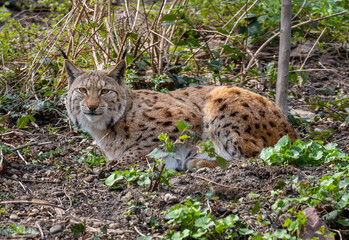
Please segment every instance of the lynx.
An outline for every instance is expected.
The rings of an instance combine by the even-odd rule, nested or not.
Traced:
[[[273,102],[262,96],[241,88],[230,86],[197,86],[164,93],[147,90],[131,90],[125,86],[123,79],[126,66],[124,59],[109,71],[97,70],[82,70],[66,59],[65,66],[68,76],[67,112],[73,123],[89,132],[112,163],[127,164],[133,164],[142,159],[160,144],[158,137],[161,133],[167,133],[172,140],[180,136],[176,121],[184,121],[192,125],[191,130],[197,134],[198,140],[176,145],[174,151],[181,158],[166,157],[165,166],[169,169],[186,170],[199,167],[217,167],[217,162],[204,153],[199,153],[196,144],[202,141],[211,140],[217,154],[229,161],[236,159],[243,159],[257,156],[263,148],[274,145],[283,136],[288,134],[293,142],[298,135],[282,112]]]

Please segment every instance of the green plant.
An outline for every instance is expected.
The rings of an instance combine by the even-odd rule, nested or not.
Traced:
[[[137,170],[133,167],[128,170],[120,171],[114,171],[108,178],[104,179],[106,185],[114,189],[122,188],[124,186],[124,182],[121,180],[125,180],[128,186],[133,183],[137,183],[140,187],[141,186],[145,185],[146,186],[150,184],[151,182],[149,175],[149,174],[140,170]]]
[[[301,205],[306,206],[313,206],[321,209],[324,205],[328,209],[332,209],[321,218],[330,224],[335,222],[341,224],[343,228],[349,228],[349,218],[346,217],[344,213],[348,207],[349,203],[349,192],[347,187],[349,184],[349,173],[339,172],[329,176],[324,176],[318,182],[315,178],[312,182],[304,181],[298,182],[298,177],[294,178],[287,183],[295,187],[300,195],[297,197],[292,198],[288,197],[277,199],[272,206],[272,209],[281,215],[285,212],[290,213],[292,217],[285,220],[283,226],[288,228],[288,233],[293,234],[296,230],[300,230],[302,226],[304,226],[306,222],[306,218],[304,218],[304,214],[301,210],[296,214],[295,209]]]
[[[349,97],[346,95],[342,95],[338,94],[333,101],[329,101],[323,100],[316,96],[314,96],[312,100],[307,99],[307,102],[311,104],[310,108],[319,111],[323,115],[325,115],[336,120],[344,122],[349,123]],[[334,91],[328,89],[325,91]]]
[[[107,228],[108,227],[104,226],[100,229],[100,232],[97,232],[97,233],[93,235],[92,240],[99,240],[104,239],[103,236],[105,234],[107,234]]]
[[[0,236],[7,236],[22,235],[31,234],[35,234],[38,232],[34,229],[20,224],[13,223],[9,223],[9,225],[0,225]]]
[[[230,215],[222,219],[217,220],[210,214],[208,214],[208,208],[202,210],[199,202],[196,201],[190,197],[187,197],[184,205],[177,205],[165,213],[166,225],[172,225],[173,229],[166,236],[173,240],[182,239],[208,239],[208,237],[222,237],[230,239],[236,238],[241,235],[246,235],[251,234],[254,232],[248,229],[242,224],[237,215]]]
[[[85,233],[86,229],[86,223],[85,221],[82,223],[74,224],[69,227],[70,230],[72,231],[74,238],[78,238],[80,236]]]
[[[76,160],[79,162],[86,164],[86,166],[91,167],[100,167],[103,163],[107,163],[107,159],[106,157],[92,151],[84,149],[82,149],[82,153],[81,156]]]
[[[48,152],[39,152],[37,156],[37,159],[33,159],[32,162],[35,163],[41,163],[46,160],[51,160],[49,161],[54,162],[57,154],[62,153],[63,151],[63,149],[59,146],[54,150],[52,150]]]
[[[318,166],[322,164],[334,164],[334,166],[339,168],[346,166],[349,160],[349,155],[343,152],[337,148],[337,144],[331,143],[324,145],[320,144],[323,142],[310,141],[306,143],[298,139],[292,144],[288,135],[282,137],[274,147],[270,147],[263,149],[259,156],[266,164],[274,166],[285,166],[290,164],[298,166]]]

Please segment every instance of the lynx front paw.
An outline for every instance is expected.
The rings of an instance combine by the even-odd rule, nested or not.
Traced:
[[[211,161],[200,159],[194,159],[189,163],[189,167],[190,169],[197,168],[204,168],[202,167],[214,168],[218,166],[217,162],[215,161]]]

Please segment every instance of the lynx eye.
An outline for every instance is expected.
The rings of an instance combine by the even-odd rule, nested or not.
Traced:
[[[87,89],[85,88],[80,88],[78,89],[80,93],[86,94],[87,93]]]
[[[110,90],[108,89],[102,89],[101,92],[101,94],[106,94],[110,92]]]

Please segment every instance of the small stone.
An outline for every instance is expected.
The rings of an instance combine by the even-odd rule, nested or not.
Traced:
[[[28,216],[34,216],[38,215],[39,211],[40,210],[33,208],[35,209],[32,209],[29,213],[28,211]]]
[[[82,179],[88,182],[91,182],[94,178],[96,176],[90,175]]]
[[[56,197],[61,197],[65,195],[66,194],[62,191],[56,191],[58,192],[54,192],[53,195]]]
[[[26,180],[28,179],[28,174],[26,173],[21,177]]]
[[[204,167],[203,168],[199,168],[196,172],[198,173],[202,173],[206,172],[208,168]]]
[[[27,216],[27,213],[25,212],[19,212],[15,214],[18,214],[16,215],[20,217],[23,216]]]
[[[55,225],[51,227],[49,231],[50,231],[51,234],[55,234],[62,231],[63,229],[64,228],[60,225]]]
[[[164,197],[164,201],[167,203],[174,203],[179,201],[177,197],[169,193],[166,193]]]
[[[40,226],[41,227],[43,227],[45,225],[45,221],[43,220],[39,220],[35,222],[37,223],[36,224]]]
[[[16,214],[11,214],[9,218],[11,220],[18,220],[19,218],[20,217]]]
[[[15,174],[14,173],[11,177],[11,178],[16,180],[17,178],[18,180],[18,176]]]
[[[57,173],[55,171],[49,170],[45,172],[45,175],[49,177],[52,176],[53,176]]]
[[[23,195],[25,196],[22,196],[18,199],[23,200],[31,200],[31,196],[27,195]]]
[[[92,226],[95,227],[99,227],[103,226],[103,223],[98,221],[96,221],[92,223]]]
[[[132,197],[132,193],[130,192],[126,193],[122,198],[122,200],[128,202]]]
[[[228,210],[224,207],[220,207],[219,206],[218,211],[220,214],[223,214]]]
[[[300,236],[303,239],[310,239],[317,238],[320,240],[335,240],[335,239],[334,235],[329,238],[323,236],[316,233],[320,228],[321,227],[325,227],[326,231],[325,235],[329,235],[331,233],[328,227],[320,218],[317,213],[316,209],[313,207],[309,207],[304,210],[303,211],[305,215],[305,219],[306,217],[308,219]]]
[[[120,223],[113,223],[109,225],[109,228],[112,229],[116,229],[120,228]]]

